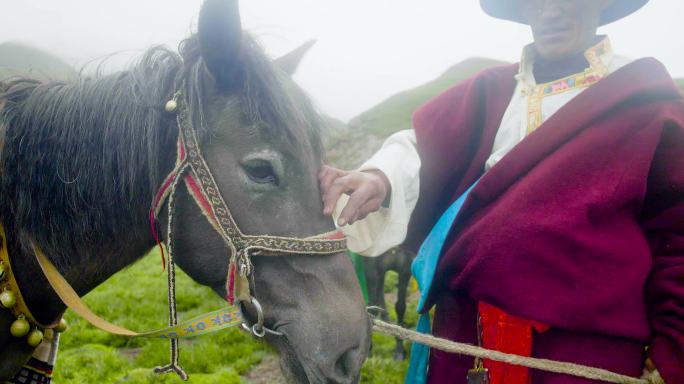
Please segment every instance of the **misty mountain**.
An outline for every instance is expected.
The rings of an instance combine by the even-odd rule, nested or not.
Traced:
[[[332,132],[326,137],[326,145],[329,163],[344,169],[350,169],[358,166],[380,147],[385,138],[398,131],[411,128],[411,118],[413,111],[430,99],[440,94],[452,86],[486,68],[507,63],[485,58],[471,58],[452,66],[437,78],[427,83],[411,89],[397,93],[374,107],[353,118],[344,129]]]
[[[15,42],[5,42],[0,45],[0,80],[14,76],[28,76],[46,80],[66,80],[75,78],[77,74],[73,67],[69,65],[61,59],[56,56],[42,50],[23,44]]]

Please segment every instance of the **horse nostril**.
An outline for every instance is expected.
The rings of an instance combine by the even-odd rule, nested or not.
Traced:
[[[351,348],[342,354],[335,363],[334,369],[336,376],[346,378],[349,380],[355,380],[363,360],[364,354],[362,349],[359,345],[355,347]]]

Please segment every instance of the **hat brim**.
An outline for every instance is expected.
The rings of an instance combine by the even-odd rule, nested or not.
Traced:
[[[487,14],[493,17],[525,24],[529,24],[525,20],[521,11],[520,0],[480,0],[481,7]],[[615,0],[609,7],[604,10],[601,16],[600,25],[608,24],[625,17],[635,12],[644,6],[650,0]]]

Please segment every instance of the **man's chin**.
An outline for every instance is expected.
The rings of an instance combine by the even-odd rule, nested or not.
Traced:
[[[568,48],[568,44],[563,41],[559,40],[557,41],[552,41],[541,43],[536,43],[535,48],[538,55],[543,59],[551,61],[560,61],[577,55],[578,51],[575,49]]]

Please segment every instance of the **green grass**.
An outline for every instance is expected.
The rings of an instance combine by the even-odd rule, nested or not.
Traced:
[[[181,382],[171,375],[157,376],[150,373],[153,367],[168,363],[168,342],[157,339],[127,338],[112,335],[98,331],[68,310],[66,316],[71,328],[62,336],[55,377],[56,383],[172,383]],[[133,266],[117,274],[85,297],[86,301],[97,314],[116,324],[138,331],[156,329],[165,326],[167,315],[166,292],[166,276],[162,273],[158,252],[153,252]],[[181,364],[191,375],[191,383],[240,383],[239,376],[261,361],[265,354],[272,353],[266,345],[255,341],[235,328],[208,336],[181,341]],[[178,307],[181,318],[196,315],[219,308],[226,304],[214,292],[195,283],[180,270],[177,274]]]
[[[408,358],[404,361],[398,362],[393,359],[393,355],[396,344],[395,338],[379,334],[373,334],[373,346],[371,355],[362,368],[361,377],[361,383],[374,384],[386,384],[403,383],[403,379],[408,368]],[[410,284],[406,310],[404,318],[406,326],[414,329],[418,320],[418,316],[416,312],[417,301],[413,284]],[[395,292],[398,278],[396,272],[391,271],[386,274],[385,283],[385,293]],[[397,319],[393,299],[386,302],[388,312],[391,322],[396,323]],[[410,351],[410,343],[404,341],[404,348],[406,352]]]
[[[169,353],[168,344],[165,340],[118,337],[95,329],[68,310],[65,317],[71,326],[62,336],[54,379],[57,384],[99,383],[163,384],[182,383],[175,375],[158,376],[151,372],[154,367],[168,363]],[[165,326],[167,315],[166,292],[166,275],[162,271],[158,252],[154,251],[134,265],[118,273],[85,297],[85,301],[97,314],[114,323],[138,331],[145,331]],[[190,375],[190,383],[196,384],[215,383],[248,383],[240,378],[268,354],[275,354],[269,346],[253,340],[235,328],[205,336],[181,341],[181,365]],[[395,343],[392,338],[381,335],[374,335],[373,355],[365,364],[362,371],[362,383],[373,384],[401,383],[407,367],[407,362],[397,362],[392,359]],[[181,318],[195,315],[219,308],[226,303],[212,291],[195,283],[181,271],[177,270],[177,301]],[[415,302],[410,302],[406,316],[409,324],[414,325],[417,320],[415,313]],[[387,277],[388,288],[396,285],[396,274]],[[389,317],[396,319],[392,303],[390,303]]]

